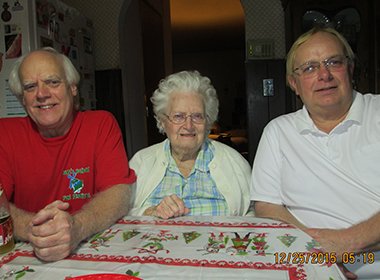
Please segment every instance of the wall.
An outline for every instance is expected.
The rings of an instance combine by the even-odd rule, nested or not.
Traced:
[[[70,6],[75,8],[93,21],[94,31],[94,46],[95,68],[97,70],[116,69],[120,69],[119,56],[119,47],[118,28],[119,12],[124,0],[114,0],[110,1],[96,0],[61,0]]]
[[[112,5],[107,4],[102,0],[62,0],[67,4],[77,9],[83,14],[92,20],[94,25],[94,44],[95,62],[96,70],[100,70],[120,68],[119,61],[118,23],[120,9],[124,0],[115,0],[109,1]],[[285,57],[285,37],[284,14],[280,0],[240,0],[244,9],[246,28],[245,33],[246,39],[274,39],[274,56],[281,59]]]
[[[286,54],[285,39],[285,24],[284,13],[281,2],[280,0],[240,0],[244,9],[245,17],[245,27],[246,41],[249,39],[274,39],[274,59],[284,59]]]
[[[244,116],[246,112],[245,99],[245,70],[244,66],[245,56],[245,49],[239,50],[223,50],[203,52],[183,53],[173,54],[173,71],[176,72],[184,70],[198,70],[204,76],[209,77],[218,94],[219,102],[219,113],[218,122],[223,132],[233,129],[240,128],[244,122]]]
[[[240,0],[245,13],[245,39],[242,35],[242,45],[241,50],[222,50],[211,52],[185,53],[174,53],[173,58],[173,72],[191,69],[199,70],[204,75],[210,77],[218,93],[220,101],[220,107],[219,120],[223,131],[244,127],[244,117],[246,113],[245,68],[245,47],[244,42],[248,39],[274,39],[274,58],[281,59],[285,58],[285,37],[284,14],[280,0]],[[105,5],[99,0],[62,0],[69,5],[77,9],[86,16],[93,20],[94,30],[94,41],[95,63],[97,71],[120,68],[119,55],[119,41],[118,34],[119,12],[125,0],[113,0],[111,5]],[[158,0],[150,0],[152,5]],[[118,123],[122,126],[122,120]],[[132,111],[128,109],[126,113]],[[129,152],[134,149],[129,148]]]
[[[196,49],[191,52],[179,53],[174,52],[173,57],[173,72],[184,70],[198,70],[201,74],[209,77],[217,91],[220,103],[219,108],[219,117],[218,122],[223,132],[233,129],[244,128],[246,112],[245,71],[245,62],[246,58],[245,49],[245,44],[242,42],[241,49],[227,50],[229,49],[219,50],[200,51]],[[274,43],[274,58],[283,59],[285,56],[285,37],[284,14],[280,0],[240,0],[245,13],[245,39],[242,35],[242,40],[254,39],[273,39]],[[209,35],[213,41],[218,39],[216,35]]]
[[[220,7],[216,7],[219,0],[210,0],[209,2],[205,1],[195,1],[194,7],[192,12],[198,15],[197,20],[209,25],[201,28],[195,28],[191,29],[181,28],[179,22],[177,27],[173,29],[172,35],[173,41],[173,72],[177,72],[185,70],[195,70],[200,71],[201,75],[209,77],[217,92],[219,103],[218,123],[223,133],[233,129],[237,129],[246,128],[245,122],[246,110],[245,77],[245,29],[244,10],[239,0],[229,0],[221,1]],[[219,14],[224,14],[226,18],[229,13],[227,6],[233,9],[232,15],[237,15],[238,20],[225,20],[229,23],[212,24],[212,20],[215,16],[213,9],[214,5]],[[171,15],[175,19],[184,14],[183,9],[187,10],[184,4],[187,0],[182,0],[183,7],[174,7]],[[176,1],[177,0],[172,0],[172,4]]]

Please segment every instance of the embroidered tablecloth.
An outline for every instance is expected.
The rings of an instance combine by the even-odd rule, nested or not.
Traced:
[[[273,220],[250,217],[183,217],[167,220],[163,220],[150,217],[136,217],[126,216],[113,226],[81,243],[80,247],[70,257],[56,262],[43,262],[35,257],[31,246],[26,243],[17,243],[14,250],[1,258],[0,277],[9,271],[13,273],[8,279],[68,279],[82,275],[101,273],[112,273],[133,275],[142,279],[266,279],[279,280],[283,279],[300,280],[322,279],[331,280],[345,279],[335,264],[325,261],[330,258],[313,238],[291,225]]]

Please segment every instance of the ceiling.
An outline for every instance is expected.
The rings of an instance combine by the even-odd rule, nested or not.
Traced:
[[[244,10],[239,0],[170,0],[173,52],[176,53],[205,51],[218,50],[245,49],[245,31]]]

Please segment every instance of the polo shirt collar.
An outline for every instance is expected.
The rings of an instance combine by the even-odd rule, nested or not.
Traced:
[[[364,115],[365,108],[364,99],[363,95],[354,90],[353,93],[353,103],[349,111],[349,112],[344,121],[352,121],[353,123],[362,124]]]
[[[363,96],[357,93],[357,91],[353,90],[353,102],[345,119],[341,124],[347,128],[354,124],[361,124],[362,122],[364,110],[364,103]],[[308,112],[304,104],[301,110],[298,110],[295,114],[295,122],[297,130],[300,134],[315,133],[319,134],[324,132],[319,131],[315,125]]]

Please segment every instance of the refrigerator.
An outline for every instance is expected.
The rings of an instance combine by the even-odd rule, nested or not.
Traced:
[[[4,1],[0,0],[0,109],[0,117],[5,117],[26,116],[26,113],[17,99],[10,91],[8,87],[8,79],[13,63],[20,57],[40,48],[49,46],[69,57],[80,74],[81,78],[81,82],[79,86],[79,96],[80,110],[91,110],[96,109],[95,78],[95,69],[93,51],[93,26],[92,21],[84,16],[77,10],[58,0],[16,0]]]

